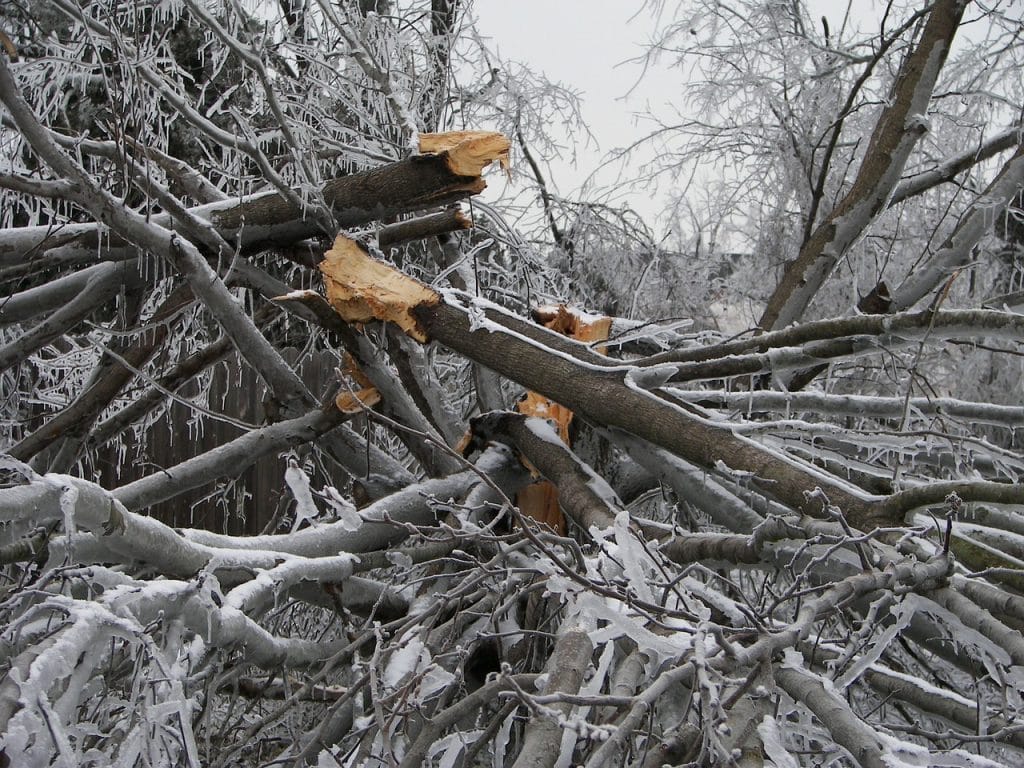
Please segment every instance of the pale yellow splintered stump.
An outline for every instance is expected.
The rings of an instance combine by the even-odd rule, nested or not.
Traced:
[[[319,266],[325,280],[327,299],[336,312],[346,321],[352,323],[365,323],[378,320],[394,323],[410,336],[423,343],[428,340],[426,332],[421,328],[412,313],[413,308],[421,305],[436,306],[441,299],[439,294],[416,280],[403,274],[389,265],[371,258],[359,244],[343,235],[339,235]]]

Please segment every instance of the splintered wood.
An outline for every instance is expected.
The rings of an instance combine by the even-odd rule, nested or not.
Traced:
[[[555,307],[541,307],[534,311],[534,318],[547,328],[580,341],[590,342],[607,340],[611,326],[611,317],[588,315],[559,305]],[[558,489],[548,480],[540,480],[518,491],[516,502],[522,513],[550,526],[563,535],[566,531],[566,521],[558,502]],[[553,422],[560,438],[567,446],[571,444],[570,427],[573,415],[571,410],[531,390],[517,404],[517,410],[525,415],[543,418]]]
[[[346,353],[344,356],[343,371],[347,376],[358,384],[360,388],[341,392],[335,397],[335,404],[339,411],[350,414],[359,412],[380,402],[381,398],[380,393],[360,368],[358,364],[350,354]]]
[[[591,315],[570,309],[564,305],[539,307],[533,313],[535,319],[549,329],[582,342],[604,341],[608,339],[611,326],[611,317]],[[572,411],[549,399],[534,392],[528,392],[516,407],[520,413],[547,419],[554,422],[559,435],[566,444],[570,443],[569,429],[573,415]],[[597,351],[604,352],[602,347]]]
[[[510,143],[506,136],[498,132],[470,131],[454,131],[442,133],[429,133],[421,134],[419,148],[422,154],[447,154],[446,161],[449,169],[454,173],[461,176],[480,176],[483,170],[494,161],[498,162],[503,170],[508,172]]]
[[[546,327],[581,342],[589,342],[606,341],[610,333],[612,318],[607,316],[588,314],[561,304],[556,306],[542,306],[532,312],[536,320]],[[598,347],[598,351],[604,354],[604,347]]]
[[[414,318],[411,309],[421,305],[434,306],[441,300],[437,293],[388,265],[372,258],[359,244],[343,235],[339,235],[319,266],[325,278],[327,298],[334,310],[346,321],[358,324],[378,320],[394,323],[419,342],[427,342],[427,335]],[[420,135],[420,151],[425,155],[441,158],[454,176],[475,178],[480,185],[470,184],[476,192],[485,186],[479,174],[494,161],[507,170],[510,144],[502,133],[478,131],[457,131],[453,132]]]
[[[340,234],[319,266],[325,280],[327,299],[336,312],[349,323],[363,323],[379,320],[394,323],[410,336],[423,343],[428,340],[427,334],[419,325],[412,313],[413,308],[422,305],[435,306],[440,300],[439,294],[414,279],[403,274],[389,265],[372,258],[359,244]]]

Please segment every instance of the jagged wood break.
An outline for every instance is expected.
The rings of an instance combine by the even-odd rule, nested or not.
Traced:
[[[545,327],[581,342],[603,341],[608,339],[611,326],[611,318],[606,316],[588,315],[561,305],[540,307],[533,312],[534,319]],[[522,512],[540,522],[548,524],[557,532],[564,534],[566,530],[566,522],[559,503],[559,489],[550,481],[540,480],[521,489],[516,496],[516,503]],[[572,444],[570,429],[573,417],[571,410],[537,392],[528,391],[516,405],[517,411],[522,414],[546,419],[554,422],[559,437],[567,446]],[[530,464],[531,473],[538,474],[537,469]]]
[[[936,483],[884,496],[871,494],[842,479],[700,418],[663,391],[653,392],[643,386],[643,369],[609,360],[588,347],[489,304],[453,292],[444,299],[439,293],[373,258],[349,239],[340,237],[321,265],[331,306],[348,322],[362,323],[373,319],[394,322],[420,342],[435,340],[498,373],[571,409],[576,415],[598,425],[622,429],[703,468],[743,473],[755,487],[794,509],[816,517],[824,512],[821,491],[831,504],[842,510],[851,525],[862,530],[902,524],[907,511],[929,504],[941,504],[946,495],[954,491],[965,501],[1024,503],[1024,486],[1000,483],[962,482]]]

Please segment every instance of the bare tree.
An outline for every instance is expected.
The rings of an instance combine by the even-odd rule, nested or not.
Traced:
[[[4,455],[0,460],[0,765],[637,766],[684,765],[1016,766],[1024,749],[1020,671],[1024,666],[1024,493],[1016,430],[1024,424],[1019,382],[998,385],[1019,364],[1024,318],[1019,313],[1021,84],[996,83],[971,62],[1007,72],[1019,64],[1020,27],[998,9],[983,9],[987,32],[957,43],[972,10],[953,0],[887,10],[878,28],[860,37],[841,25],[811,23],[800,4],[701,3],[667,25],[662,53],[682,34],[681,62],[708,57],[718,65],[685,133],[699,140],[672,161],[739,159],[724,175],[716,234],[695,251],[719,302],[763,299],[760,327],[731,338],[664,315],[710,299],[670,284],[685,268],[630,211],[557,197],[545,176],[551,116],[575,117],[573,94],[489,54],[474,32],[471,6],[458,2],[161,3],[53,0],[1,11],[0,346]],[[521,184],[520,196],[483,204],[484,171],[495,162]],[[761,250],[722,272],[707,244],[743,237]]]

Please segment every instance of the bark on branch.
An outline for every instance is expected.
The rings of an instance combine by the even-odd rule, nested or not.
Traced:
[[[545,671],[549,675],[545,693],[551,694],[560,693],[575,694],[579,691],[593,651],[593,645],[586,631],[578,627],[573,627],[560,633]],[[547,768],[555,765],[559,757],[562,738],[562,726],[550,717],[535,717],[526,726],[523,746],[512,768]],[[555,703],[549,707],[558,716],[567,717],[574,706],[568,703]]]
[[[343,236],[321,265],[331,303],[343,318],[359,323],[374,319],[397,321],[415,338],[435,340],[532,390],[551,398],[593,423],[623,429],[704,468],[742,474],[767,494],[806,514],[822,514],[821,502],[808,496],[818,487],[855,527],[863,529],[901,522],[905,509],[896,504],[886,504],[886,497],[869,495],[831,475],[714,424],[640,386],[644,373],[629,367],[608,367],[608,361],[586,347],[541,327],[533,326],[527,339],[517,329],[527,324],[496,306],[452,292],[444,296],[374,260]]]
[[[500,133],[461,132],[454,134],[424,134],[421,138],[422,154],[328,181],[321,190],[339,228],[349,228],[432,208],[445,207],[481,192],[487,186],[480,173],[492,161],[507,162],[508,142]],[[329,235],[306,212],[278,193],[258,193],[245,198],[219,201],[187,209],[190,215],[210,225],[218,237],[232,244],[241,255],[252,254],[269,248],[292,245],[311,237]],[[114,260],[135,257],[134,243],[99,223],[55,229],[51,227],[29,227],[0,233],[0,265],[16,265],[29,258],[59,257],[62,261],[93,260],[99,250]],[[465,228],[466,222],[454,214],[440,214],[438,218],[421,221],[425,233]],[[151,222],[173,230],[178,226],[169,214],[158,214]],[[387,235],[402,240],[408,234],[401,229]]]
[[[903,64],[888,106],[879,119],[851,189],[806,241],[796,259],[788,264],[782,279],[771,296],[759,324],[760,328],[767,331],[786,326],[800,317],[836,263],[861,236],[873,220],[885,209],[913,148],[928,129],[925,116],[932,92],[967,4],[966,0],[938,0],[932,8],[918,44]]]

